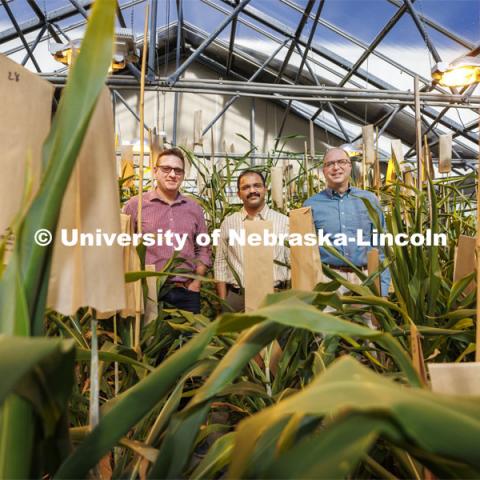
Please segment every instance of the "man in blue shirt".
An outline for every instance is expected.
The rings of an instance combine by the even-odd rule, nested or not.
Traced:
[[[356,266],[362,269],[367,269],[367,253],[371,248],[370,243],[375,227],[362,198],[366,198],[377,211],[383,230],[385,230],[385,222],[383,212],[376,196],[371,192],[350,186],[350,178],[352,167],[348,154],[341,148],[336,147],[328,150],[324,157],[323,171],[327,188],[306,200],[303,206],[311,208],[316,231],[322,230],[324,235],[331,234],[329,238],[332,244],[335,238],[339,240],[332,245],[341,254]],[[324,247],[320,247],[321,262],[342,273],[353,273],[352,269],[342,261],[327,251]],[[390,275],[387,268],[381,275],[381,294],[387,296],[390,282]],[[380,249],[380,260],[384,259],[383,249]],[[348,275],[350,282],[353,276]]]

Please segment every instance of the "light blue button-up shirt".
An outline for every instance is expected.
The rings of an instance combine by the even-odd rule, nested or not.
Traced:
[[[363,239],[362,243],[370,243],[372,239],[372,232],[375,226],[361,197],[368,199],[371,205],[377,210],[383,231],[385,231],[385,219],[379,202],[376,196],[371,192],[354,187],[350,187],[345,193],[340,194],[333,190],[328,188],[307,199],[304,203],[304,207],[311,207],[316,231],[322,230],[324,234],[333,234],[329,241],[333,241],[335,234],[344,234],[348,241],[346,245],[331,246],[358,267],[367,267],[367,253],[373,247],[369,245],[358,245],[356,240],[359,230]],[[320,247],[321,259],[323,263],[334,266],[347,266],[341,260],[326,251],[324,247]],[[390,282],[390,273],[387,268],[381,275],[381,295],[387,295]],[[381,262],[384,258],[383,248],[379,248]]]

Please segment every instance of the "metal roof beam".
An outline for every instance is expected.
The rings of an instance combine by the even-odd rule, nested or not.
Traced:
[[[78,10],[72,6],[65,6],[48,13],[46,17],[46,22],[49,23],[57,22],[78,14]],[[22,23],[19,27],[19,29],[23,35],[25,35],[41,28],[45,22],[38,19],[33,19]],[[15,28],[11,28],[0,33],[0,44],[13,40],[19,35]],[[90,8],[93,4],[93,0],[80,0],[80,3],[84,9]]]
[[[23,44],[27,52],[28,58],[29,56],[37,71],[38,72],[42,72],[31,49],[23,34],[17,21],[6,0],[1,0],[3,6],[7,14]]]
[[[296,45],[302,34],[304,28],[314,4],[315,0],[309,0],[309,1],[303,13],[294,35],[294,40],[290,45],[289,49],[284,60],[282,64],[278,75],[274,83],[280,82],[286,68],[289,63],[291,56]],[[311,39],[309,41],[311,44]]]
[[[204,136],[208,131],[223,115],[229,108],[239,97],[239,95],[236,95],[227,102],[223,108],[215,117],[205,128],[200,136]],[[247,83],[253,82],[258,75],[262,72],[289,40],[288,38],[284,43],[279,46],[261,66],[257,70],[247,81]]]
[[[124,18],[123,13],[118,0],[117,0],[116,5],[116,13],[119,23],[122,28],[127,28],[127,25]]]
[[[244,10],[247,5],[251,0],[242,0],[230,14],[210,35],[196,50],[173,74],[169,76],[168,81],[169,85],[174,85],[178,79],[188,68],[196,59],[215,39],[230,23],[233,19],[239,13]]]
[[[301,57],[301,62],[299,66],[294,80],[294,84],[298,84],[301,74],[302,74],[304,65],[306,64],[307,58],[316,29],[318,25],[318,19],[319,19],[324,6],[325,0],[320,0],[312,27],[303,54],[297,42],[305,25],[304,23],[301,29],[299,28],[296,33],[295,38],[292,42],[289,51],[293,52],[293,48],[297,48]],[[276,147],[278,144],[279,138],[281,137],[292,102],[290,100],[284,112],[282,120],[277,136],[277,140]],[[287,61],[287,56],[282,64],[282,68],[275,82],[276,83],[280,80],[283,73],[283,69]],[[307,63],[307,66],[316,84],[319,85],[318,80]],[[309,9],[305,11],[306,16],[302,17],[302,20],[308,18]]]
[[[324,19],[320,18],[319,23],[331,31],[355,44],[356,45],[364,49],[368,49],[369,45],[333,24]],[[371,54],[386,62],[392,66],[409,75],[413,78],[417,75],[423,83],[430,83],[431,80],[419,75],[415,72],[407,68],[389,57],[374,49]],[[302,8],[290,0],[279,0],[284,4],[290,6],[293,10],[302,11]],[[436,90],[444,92],[445,90],[436,85],[435,86]],[[309,18],[313,18],[311,14]],[[402,3],[398,6],[401,7]]]
[[[377,46],[385,37],[397,23],[406,11],[407,9],[406,5],[401,6],[390,19],[384,27],[374,39],[363,53],[355,63],[339,84],[339,86],[344,86],[348,81],[355,73],[358,69]]]
[[[233,49],[235,41],[237,24],[238,20],[238,15],[235,15],[235,16],[232,21],[231,27],[229,44],[229,48],[226,65],[226,74],[228,75],[232,67],[233,63]],[[237,0],[237,4],[238,4],[238,0]]]
[[[407,8],[416,26],[429,50],[437,63],[442,61],[441,57],[433,44],[430,39],[416,11],[413,7],[411,0],[404,0],[404,4]]]
[[[88,20],[88,16],[87,12],[80,3],[76,0],[69,0],[70,2],[85,19]]]
[[[474,49],[475,45],[471,42],[455,34],[426,16],[417,12],[417,17],[427,25],[432,28],[446,36],[450,39],[459,44],[470,50]],[[387,0],[392,4],[398,7],[402,6],[403,2],[402,0]]]
[[[47,21],[45,16],[44,14],[37,4],[35,0],[27,0],[27,2],[34,12],[35,14],[42,23],[47,26],[48,30],[52,36],[52,37],[56,42],[60,43],[61,41],[59,37],[55,31]]]
[[[31,47],[31,53],[32,55],[34,51],[44,34],[47,29],[47,25],[45,24],[41,29],[36,38],[32,46]],[[29,58],[30,55],[27,51],[27,53],[21,62],[22,66],[25,66]]]

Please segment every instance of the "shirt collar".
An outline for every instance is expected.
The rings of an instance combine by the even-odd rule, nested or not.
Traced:
[[[146,198],[150,201],[159,201],[163,203],[167,204],[158,194],[156,190],[154,189],[146,193]],[[186,197],[179,193],[178,193],[176,198],[174,202],[171,205],[177,204],[184,203],[187,201]]]
[[[259,217],[260,220],[265,220],[269,210],[269,208],[267,204],[265,204],[261,211],[256,214],[256,217]],[[248,214],[245,209],[243,206],[240,212],[242,221],[245,221],[248,216]]]
[[[342,194],[337,193],[335,190],[327,187],[325,190],[325,192],[329,198],[340,198],[352,192],[353,187],[349,185],[348,189]]]

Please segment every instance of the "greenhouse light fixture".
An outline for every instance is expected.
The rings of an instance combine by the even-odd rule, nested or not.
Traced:
[[[477,56],[471,56],[467,55],[458,58],[450,63],[440,62],[435,65],[432,70],[432,78],[434,83],[447,87],[462,87],[471,85],[480,81],[480,58]]]
[[[131,29],[120,28],[115,31],[114,53],[112,57],[112,61],[109,70],[110,73],[122,70],[126,68],[128,62],[134,62],[138,61],[138,55],[136,47],[136,41]],[[70,66],[75,55],[79,54],[82,38],[71,41],[69,44],[55,43],[49,43],[49,49],[51,54],[55,60],[65,65]]]

